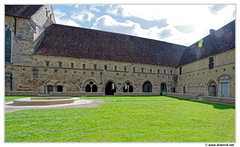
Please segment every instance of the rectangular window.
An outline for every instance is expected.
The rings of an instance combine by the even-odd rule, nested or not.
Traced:
[[[160,69],[158,69],[158,74],[160,74]]]
[[[141,68],[141,72],[144,73],[144,68]]]
[[[49,67],[50,63],[49,61],[46,61],[46,66]]]
[[[74,68],[74,63],[71,63],[71,68]]]
[[[127,71],[127,67],[124,67],[124,71]]]
[[[150,73],[152,73],[152,69],[150,69]]]
[[[179,67],[179,75],[182,75],[182,67]]]
[[[164,70],[164,74],[166,74],[166,70]]]
[[[58,62],[60,69],[62,66],[62,62]]]
[[[94,64],[94,68],[96,71],[97,68],[97,64]]]
[[[210,59],[209,57],[209,69],[213,69],[214,67],[214,60],[212,56]]]
[[[136,72],[136,70],[134,66],[133,68],[133,72]]]
[[[104,65],[104,70],[108,70],[108,66],[106,65]]]
[[[114,70],[117,71],[117,66],[114,66]]]
[[[86,69],[86,64],[82,64],[82,69]]]
[[[11,62],[11,31],[10,30],[6,30],[5,33],[5,62]]]
[[[173,74],[173,71],[171,69],[170,74]]]

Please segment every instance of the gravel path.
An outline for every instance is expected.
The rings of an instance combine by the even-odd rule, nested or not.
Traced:
[[[80,99],[80,100],[73,102],[75,103],[68,104],[64,104],[48,105],[17,105],[13,104],[13,101],[9,101],[5,102],[5,113],[15,112],[16,111],[28,109],[52,109],[69,108],[91,108],[96,107],[103,102],[104,102],[105,99]]]

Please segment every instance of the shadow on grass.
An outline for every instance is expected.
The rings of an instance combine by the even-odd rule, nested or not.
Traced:
[[[188,101],[193,102],[205,104],[212,105],[214,108],[219,109],[235,109],[235,106],[231,105],[223,104],[215,103],[202,101],[196,100],[192,100],[181,98],[170,96],[166,96],[168,97],[180,100]]]

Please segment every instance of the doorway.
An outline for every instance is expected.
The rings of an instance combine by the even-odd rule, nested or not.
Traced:
[[[228,83],[227,82],[223,82],[222,84],[221,82],[221,93],[222,97],[228,97]]]
[[[53,92],[53,86],[52,85],[48,85],[47,88],[47,94],[50,94],[50,92]]]
[[[108,82],[105,88],[105,95],[114,95],[114,94],[116,91],[116,87],[114,83],[112,82]]]

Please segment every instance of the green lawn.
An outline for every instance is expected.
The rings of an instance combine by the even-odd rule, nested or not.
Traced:
[[[60,109],[46,109],[24,110],[5,114],[5,141],[8,142],[235,142],[235,107],[227,105],[193,101],[170,97],[164,96],[118,96],[116,97],[98,97],[101,98],[106,98],[105,102],[94,108],[82,108]],[[95,97],[87,97],[90,98],[97,98]]]

